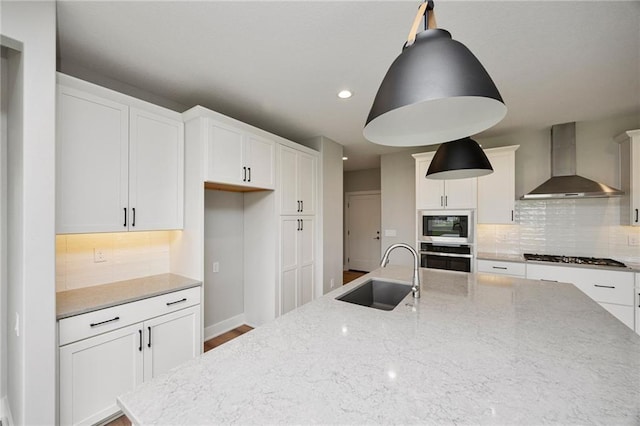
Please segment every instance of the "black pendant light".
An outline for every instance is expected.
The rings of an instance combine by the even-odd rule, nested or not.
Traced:
[[[493,126],[505,117],[507,109],[492,79],[477,58],[461,43],[452,39],[448,31],[436,28],[432,0],[421,5],[403,50],[390,67],[380,86],[367,119],[363,133],[366,139],[378,144],[396,146],[420,146],[450,141],[476,134]],[[415,35],[424,16],[425,30]]]
[[[425,177],[432,179],[457,179],[474,177],[486,175],[492,173],[493,169],[483,150],[476,141],[470,138],[465,138],[445,143],[440,146],[431,162]]]

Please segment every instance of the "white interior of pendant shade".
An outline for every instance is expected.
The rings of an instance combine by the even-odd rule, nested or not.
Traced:
[[[429,175],[426,175],[426,179],[443,180],[459,179],[476,177],[483,176],[493,173],[493,170],[487,169],[458,169],[454,170],[449,170],[441,172],[433,173]]]
[[[501,121],[506,114],[507,108],[502,102],[492,98],[465,96],[459,97],[443,98],[416,103],[392,110],[380,115],[368,123],[365,127],[363,133],[368,140],[377,144],[393,146],[418,146],[436,144],[459,139],[476,134],[489,128]]]

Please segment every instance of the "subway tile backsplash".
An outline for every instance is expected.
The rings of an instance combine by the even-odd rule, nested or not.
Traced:
[[[56,235],[56,291],[63,291],[92,286],[118,281],[165,273],[170,272],[170,245],[175,231],[157,231],[153,232],[135,232]],[[104,262],[96,262],[93,254],[96,249],[104,251]]]
[[[516,201],[516,225],[478,225],[477,252],[500,254],[513,254],[532,253],[577,256],[606,257],[628,263],[640,264],[640,246],[629,246],[629,236],[640,238],[640,227],[620,226],[620,198],[590,198],[589,199]]]

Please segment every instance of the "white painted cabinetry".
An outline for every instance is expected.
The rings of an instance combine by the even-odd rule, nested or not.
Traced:
[[[208,125],[208,137],[206,147],[206,157],[207,165],[205,178],[207,182],[235,185],[242,187],[273,189],[274,185],[275,142],[256,135],[242,128],[210,119]]]
[[[524,278],[526,274],[525,264],[521,262],[512,262],[492,260],[478,259],[478,266],[477,271],[480,272],[520,277]]]
[[[278,188],[280,211],[280,273],[280,315],[290,311],[314,299],[316,281],[316,267],[317,223],[316,219],[317,189],[317,155],[280,144],[279,149],[279,183]]]
[[[515,152],[519,146],[508,146],[506,147],[494,148],[484,150],[494,170],[491,174],[483,176],[477,178],[477,219],[478,223],[487,224],[514,224],[515,195]]]
[[[59,74],[57,99],[56,174],[56,233],[78,233],[158,230],[182,228],[183,219],[184,137],[180,114],[158,107],[74,78]]]
[[[621,189],[625,193],[622,198],[621,209],[621,225],[640,226],[640,129],[625,132],[615,138],[620,144]]]
[[[281,145],[279,150],[280,154],[280,195],[281,205],[280,210],[281,214],[315,215],[316,193],[316,178],[317,158],[307,153],[285,146]]]
[[[298,218],[294,216],[281,216],[281,287],[282,291],[281,314],[288,312],[312,300],[314,288],[315,248],[315,219],[310,216],[302,216]]]
[[[60,425],[89,425],[101,422],[119,412],[116,402],[117,396],[133,389],[138,385],[200,354],[201,350],[200,287],[196,287],[59,320]]]
[[[458,179],[450,180],[441,180],[429,179],[425,177],[427,171],[435,152],[412,154],[416,161],[416,207],[418,210],[441,209],[463,209],[476,208],[476,194],[477,178]]]
[[[528,279],[536,279],[572,283],[631,329],[634,329],[634,273],[627,271],[621,271],[597,269],[568,267],[528,263],[526,267],[526,275]]]

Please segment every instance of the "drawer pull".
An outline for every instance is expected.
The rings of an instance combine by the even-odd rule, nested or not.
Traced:
[[[114,318],[107,320],[95,323],[91,323],[90,326],[90,327],[94,327],[98,326],[112,322],[117,321],[121,318],[118,317],[114,317]]]
[[[508,268],[506,267],[492,266],[493,269],[507,270]]]
[[[139,333],[139,350],[141,353],[142,349],[142,331],[140,328]]]
[[[615,288],[615,286],[603,285],[594,284],[595,287],[604,288],[616,289]]]
[[[148,348],[151,348],[151,327],[148,327]]]
[[[550,282],[559,282],[556,280],[540,279],[541,281]]]
[[[184,299],[176,300],[178,301],[168,302],[167,301],[166,306],[169,306],[183,302],[186,302],[187,300],[187,298],[182,298]]]

